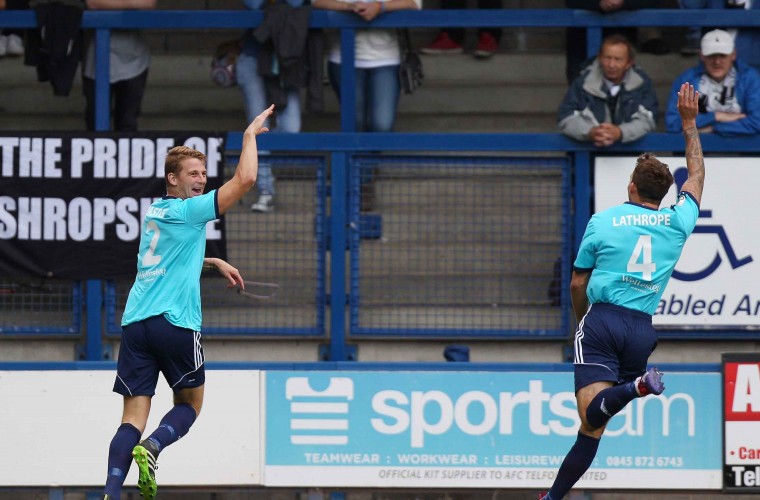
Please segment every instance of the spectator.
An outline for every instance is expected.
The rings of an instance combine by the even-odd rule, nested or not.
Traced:
[[[712,132],[726,136],[749,135],[760,132],[760,73],[750,66],[737,59],[734,41],[730,34],[723,30],[714,30],[707,33],[702,37],[700,55],[701,63],[687,70],[677,77],[672,88],[677,89],[685,82],[692,83],[700,93],[699,112],[696,121],[701,132]],[[666,131],[671,132],[681,132],[681,127],[677,107],[677,98],[670,97],[666,114]]]
[[[23,30],[17,29],[3,29],[0,33],[0,57],[9,56],[17,57],[24,55]],[[4,0],[0,0],[0,9],[17,10],[24,10],[29,8],[29,0],[10,0],[7,2]]]
[[[272,100],[267,97],[265,82],[258,70],[258,56],[262,46],[255,38],[253,29],[247,29],[244,35],[242,50],[237,60],[236,67],[236,78],[243,97],[247,123],[252,123],[261,109],[265,109]],[[286,105],[276,107],[276,127],[271,129],[273,131],[291,133],[299,133],[301,128],[301,105],[299,92],[298,88],[286,89]],[[251,205],[251,211],[266,213],[274,211],[275,187],[275,179],[272,172],[271,164],[266,161],[265,152],[260,151],[261,160],[259,167],[257,185],[259,196],[257,201]],[[249,9],[256,10],[262,7],[264,0],[244,0],[245,6]],[[303,4],[303,0],[279,0],[285,2],[292,7],[299,7]]]
[[[397,34],[394,30],[382,29],[359,29],[355,35],[355,118],[358,131],[365,132],[391,132],[394,128],[400,89],[399,70],[401,59],[399,42]],[[376,2],[367,2],[359,0],[312,0],[313,8],[353,12],[366,21],[371,21],[385,11],[421,9],[421,0],[384,0]],[[336,94],[340,98],[341,62],[340,39],[334,38],[330,44],[328,59],[328,73],[330,82]],[[374,207],[374,185],[371,172],[366,171],[362,174],[361,185],[361,211],[371,211]]]
[[[572,83],[584,67],[588,65],[587,55],[586,32],[585,28],[567,28],[566,33],[566,76],[568,84]],[[587,0],[565,0],[565,7],[572,9],[583,9],[603,13],[612,13],[623,10],[630,10],[649,9],[659,7],[662,0],[595,0],[591,2]],[[662,54],[669,52],[669,48],[661,38],[653,38],[644,43],[641,48],[647,52]],[[603,30],[601,35],[605,38],[615,33],[623,34],[634,45],[637,41],[637,33],[636,28],[609,28]]]
[[[639,68],[634,65],[634,49],[630,41],[622,35],[614,34],[604,39],[598,56],[588,68],[573,81],[559,109],[559,128],[562,133],[576,140],[593,142],[595,146],[602,147],[610,146],[616,142],[629,142],[637,140],[655,129],[658,103],[651,79]]]
[[[143,33],[138,30],[112,30],[110,42],[110,95],[113,106],[113,131],[136,131],[147,79],[150,62],[150,49]],[[93,38],[88,43],[83,74],[83,91],[86,101],[85,117],[87,130],[95,130],[95,44]],[[87,8],[96,10],[155,9],[156,0],[86,0]]]
[[[442,54],[458,54],[463,52],[463,44],[465,36],[465,30],[460,28],[449,28],[440,30],[436,38],[430,43],[421,49],[422,53],[431,55]],[[500,28],[479,28],[478,33],[478,41],[473,54],[476,58],[483,59],[491,58],[498,49],[502,32]],[[440,8],[445,9],[466,9],[466,0],[441,0]],[[502,0],[477,0],[477,9],[502,9]]]
[[[398,75],[400,63],[400,51],[398,38],[395,30],[383,29],[361,29],[356,31],[355,51],[356,109],[356,123],[358,131],[367,132],[391,132],[394,127],[400,88]],[[356,0],[312,0],[313,8],[353,12],[367,21],[371,21],[384,12],[398,10],[421,9],[421,0],[387,0],[376,2],[368,2]],[[330,43],[328,58],[328,72],[330,82],[336,94],[340,97],[341,56],[339,39],[335,38]]]
[[[734,37],[735,48],[742,57],[742,61],[760,71],[760,28],[743,28],[726,30]],[[681,7],[688,9],[737,9],[760,10],[760,0],[680,0]],[[686,33],[686,45],[681,52],[686,55],[697,54],[699,50],[701,34],[709,30],[693,28]]]
[[[5,29],[0,36],[0,57],[8,56],[12,56],[16,57],[24,55],[24,46],[20,31]]]
[[[702,35],[712,29],[705,27],[692,27],[686,29],[684,46],[680,50],[681,55],[688,56],[699,54],[700,50],[700,44]],[[686,9],[695,9],[722,8],[724,0],[678,0],[679,8]],[[715,4],[714,8],[711,4]]]

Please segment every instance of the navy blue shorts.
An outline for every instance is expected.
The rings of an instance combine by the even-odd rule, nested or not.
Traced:
[[[154,396],[159,373],[163,374],[175,394],[185,388],[199,387],[205,383],[204,357],[200,332],[195,332],[189,329],[177,327],[160,315],[130,324],[123,327],[122,337],[117,366],[117,374],[113,391],[126,396]]]
[[[608,381],[618,384],[631,381],[645,372],[648,358],[657,346],[657,336],[652,324],[651,315],[612,304],[594,303],[581,322],[575,336],[574,347],[575,354],[574,365],[576,391],[594,382]]]

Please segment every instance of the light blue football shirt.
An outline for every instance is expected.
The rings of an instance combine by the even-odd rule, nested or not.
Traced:
[[[653,315],[666,286],[679,259],[685,242],[694,229],[699,213],[698,204],[690,193],[681,192],[675,205],[658,210],[629,202],[613,207],[593,215],[586,228],[574,266],[576,272],[592,271],[587,289],[588,303],[610,303]]]
[[[218,218],[217,190],[213,190],[206,194],[185,199],[166,196],[156,201],[150,206],[142,223],[140,244],[137,259],[137,276],[129,294],[122,319],[122,326],[154,316],[162,315],[175,326],[200,331],[202,320],[200,288],[200,280],[206,245],[206,223]]]

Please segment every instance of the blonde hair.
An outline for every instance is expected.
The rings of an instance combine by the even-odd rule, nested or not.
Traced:
[[[181,169],[181,164],[183,160],[190,158],[195,158],[200,160],[206,166],[206,155],[192,148],[185,146],[176,146],[168,151],[165,162],[165,179],[168,185],[168,175],[171,174],[178,176]]]

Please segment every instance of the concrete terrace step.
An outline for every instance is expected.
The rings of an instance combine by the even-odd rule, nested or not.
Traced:
[[[472,305],[508,305],[529,304],[548,305],[547,290],[553,276],[539,273],[522,275],[506,274],[497,275],[493,274],[435,275],[424,274],[412,275],[394,274],[388,276],[374,277],[361,276],[359,282],[359,297],[362,306],[395,305],[399,306]],[[228,308],[232,310],[239,308],[273,308],[297,305],[309,306],[315,304],[316,288],[304,285],[316,282],[314,276],[260,275],[250,274],[248,280],[275,283],[280,286],[270,299],[252,299],[224,288],[223,280],[204,281],[202,300],[206,309]],[[264,287],[250,286],[248,292],[261,295],[268,295],[273,291]]]
[[[445,115],[439,114],[407,114],[401,109],[397,117],[395,131],[400,132],[450,132],[473,133],[484,132],[527,133],[556,132],[556,113],[547,114],[475,113]],[[242,109],[233,112],[189,111],[174,113],[142,113],[138,122],[140,130],[147,131],[182,130],[204,130],[212,132],[243,131],[245,119]],[[84,120],[81,110],[40,114],[23,111],[15,113],[3,112],[0,105],[0,131],[40,131],[45,130],[68,131],[84,131]],[[302,132],[335,132],[340,130],[340,116],[336,113],[305,114],[302,119]]]
[[[511,276],[542,276],[551,281],[554,258],[562,253],[562,245],[558,234],[555,241],[547,238],[523,243],[466,241],[462,242],[430,242],[388,241],[367,240],[362,243],[359,252],[360,272],[362,277],[417,276],[476,275],[488,274]],[[241,271],[261,278],[253,281],[268,281],[262,277],[302,277],[306,280],[317,276],[317,249],[315,245],[233,239],[228,242],[228,257]]]
[[[551,278],[553,271],[553,258],[561,254],[561,243],[557,235],[558,241],[540,241],[520,243],[507,242],[491,243],[474,242],[436,243],[419,243],[411,246],[406,242],[368,242],[361,247],[359,256],[361,277],[380,277],[392,274],[401,276],[470,275],[489,274],[515,276],[537,275]]]
[[[426,78],[424,85],[414,95],[401,97],[397,125],[398,131],[511,131],[546,132],[556,130],[556,110],[567,88],[564,78],[564,56],[561,52],[545,53],[503,52],[486,61],[476,60],[469,55],[423,56]],[[242,130],[245,124],[240,92],[235,88],[218,88],[208,78],[209,56],[194,54],[159,54],[154,54],[140,124],[142,130],[197,129],[200,122],[208,130]],[[2,130],[77,130],[83,128],[82,112],[84,104],[78,76],[69,97],[55,97],[48,83],[37,82],[34,68],[23,66],[19,59],[0,59],[0,106]],[[655,81],[661,109],[665,108],[673,78],[696,60],[678,55],[656,56],[644,54],[637,59]],[[324,86],[326,109],[324,113],[305,113],[303,131],[334,131],[339,129],[339,104],[329,85]]]
[[[533,212],[529,215],[516,214],[482,213],[472,212],[464,216],[457,217],[456,213],[451,212],[422,216],[414,212],[387,214],[381,208],[377,213],[382,215],[382,242],[398,244],[436,244],[441,245],[457,243],[504,244],[506,237],[504,232],[514,232],[518,228],[525,233],[520,235],[524,242],[534,244],[546,243],[550,244],[557,243],[552,235],[560,235],[562,230],[561,217],[556,211]]]
[[[566,86],[564,71],[565,59],[563,50],[545,53],[507,52],[498,53],[488,60],[476,59],[467,54],[439,55],[421,55],[425,76],[424,86],[448,82],[455,85],[464,82],[477,85],[491,85],[496,83],[525,85],[529,87],[535,84],[553,84]],[[149,74],[149,86],[216,87],[209,77],[210,54],[153,53]],[[697,56],[685,57],[675,53],[661,56],[640,53],[637,57],[637,64],[645,70],[657,85],[670,84],[677,74],[698,62]],[[49,90],[50,84],[37,82],[35,69],[22,64],[21,58],[0,58],[0,85],[12,87],[35,84]],[[80,86],[80,79],[78,74],[75,80],[75,86]]]
[[[422,326],[429,328],[473,330],[474,329],[531,329],[560,328],[562,324],[561,309],[547,304],[536,304],[525,303],[511,306],[488,305],[479,307],[466,306],[462,307],[442,306],[412,306],[408,307],[392,306],[381,306],[365,307],[360,310],[359,326],[367,328],[413,328]],[[536,319],[540,317],[540,325]]]
[[[435,80],[431,79],[412,96],[403,96],[399,108],[400,113],[430,114],[432,110],[446,110],[446,114],[460,114],[474,112],[546,113],[555,112],[564,93],[564,84],[560,82],[506,82],[495,80]],[[220,88],[207,79],[182,81],[164,81],[155,77],[152,68],[143,104],[144,114],[174,114],[182,112],[211,113],[234,113],[240,120],[240,129],[246,124],[242,111],[242,96],[237,88]],[[51,114],[80,113],[84,106],[80,85],[75,86],[69,97],[53,96],[50,86],[44,83],[24,81],[8,85],[0,85],[3,97],[0,101],[0,109],[9,113],[30,113],[44,115]],[[339,107],[337,99],[329,85],[324,85],[325,112],[337,114]],[[484,92],[488,95],[489,99],[483,99]]]
[[[527,276],[501,275],[492,275],[480,276],[469,274],[462,275],[420,276],[400,276],[394,274],[386,277],[370,279],[366,278],[360,279],[360,305],[365,306],[395,305],[400,306],[473,305],[513,305],[524,304],[549,305],[547,290],[551,281],[551,275],[547,276],[536,274]]]

